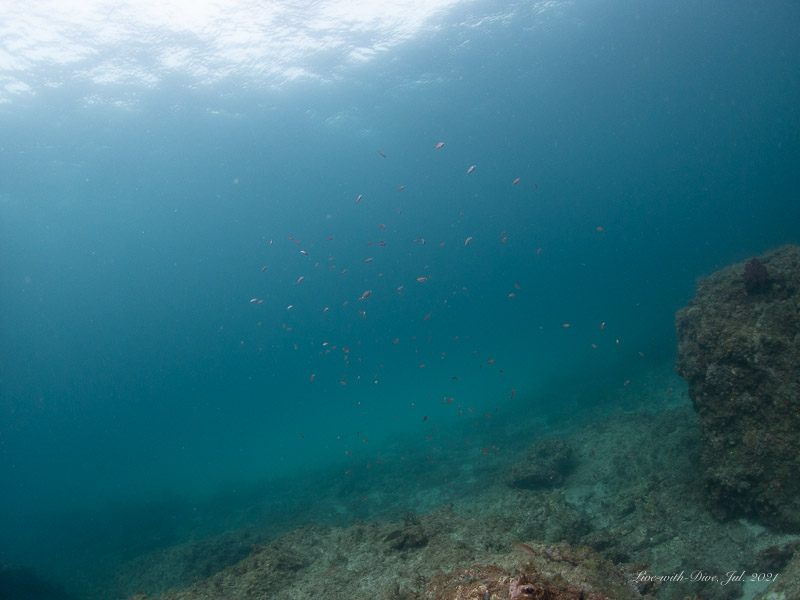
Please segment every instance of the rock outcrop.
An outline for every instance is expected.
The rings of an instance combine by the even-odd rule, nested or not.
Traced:
[[[783,246],[755,259],[725,268],[698,282],[696,298],[676,314],[676,325],[679,341],[676,371],[687,380],[691,399],[699,415],[703,442],[702,460],[710,507],[715,516],[721,519],[745,516],[780,530],[800,531],[800,246]]]

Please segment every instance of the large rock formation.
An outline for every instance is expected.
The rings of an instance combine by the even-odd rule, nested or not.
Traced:
[[[789,531],[800,531],[800,246],[784,246],[744,263],[725,268],[698,282],[696,298],[676,314],[676,325],[679,340],[677,370],[688,382],[690,395],[700,419],[703,445],[702,462],[712,512],[720,519],[747,516],[770,526]]]

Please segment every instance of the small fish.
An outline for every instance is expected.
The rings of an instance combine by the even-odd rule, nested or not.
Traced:
[[[401,191],[405,189],[405,186],[404,185],[400,185],[398,188],[398,191]]]
[[[444,142],[439,142],[435,145],[434,149],[440,149],[444,147]]]
[[[387,155],[379,150],[378,149],[378,153],[381,157],[386,158],[387,156]]]
[[[267,270],[268,269],[268,265],[267,267],[266,265],[262,267],[261,272],[263,272]]]
[[[476,166],[477,165],[471,165],[468,169],[466,173],[468,175],[472,173],[475,170]]]
[[[309,254],[307,250],[300,250],[300,253],[306,256],[310,255]]]
[[[416,280],[418,282],[426,282],[428,278],[426,277],[417,277]]]
[[[604,228],[602,226],[598,226],[596,229],[597,232],[604,232]]]
[[[562,326],[564,328],[569,328],[571,326],[570,323],[563,323]]]
[[[600,330],[603,330],[605,327],[605,322],[601,322],[600,326]]]
[[[531,556],[536,556],[536,552],[529,545],[519,542],[515,542],[514,545],[515,548]]]
[[[296,280],[295,285],[301,284],[300,283],[304,280],[304,276],[301,276]]]
[[[365,290],[359,299],[360,300],[364,300],[370,296],[371,294],[371,290]]]
[[[518,177],[516,178],[515,178],[512,184],[512,185],[516,185],[520,182],[520,178]]]
[[[363,196],[363,194],[359,194],[356,199],[356,204],[358,204],[361,200]]]
[[[465,241],[464,246],[468,246],[472,241],[472,236],[468,236]]]
[[[364,263],[368,263],[373,261],[374,259],[373,257],[369,257],[365,259],[364,258]]]

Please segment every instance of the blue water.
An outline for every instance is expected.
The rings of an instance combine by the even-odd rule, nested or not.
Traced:
[[[5,85],[0,106],[0,530],[0,557],[51,571],[68,554],[74,530],[112,536],[81,524],[100,512],[131,510],[168,498],[191,504],[277,479],[362,468],[365,462],[435,446],[430,434],[458,444],[472,415],[513,413],[519,421],[565,410],[558,398],[582,394],[593,407],[646,367],[669,367],[675,354],[674,312],[692,297],[696,278],[781,244],[800,242],[800,119],[800,10],[795,2],[464,2],[445,7],[404,39],[380,40],[388,32],[342,31],[343,46],[293,58],[307,74],[293,79],[274,74],[246,51],[214,74],[213,48],[173,30],[146,48],[133,39],[97,45],[95,53],[72,61],[11,60],[25,53],[24,33],[0,33]],[[200,54],[191,69],[171,66],[159,59],[184,45]],[[347,60],[348,43],[376,49],[362,60]],[[106,77],[91,77],[112,62]]]

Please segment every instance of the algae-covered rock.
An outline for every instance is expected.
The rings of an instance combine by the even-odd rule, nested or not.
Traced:
[[[687,380],[691,399],[699,415],[702,432],[702,463],[711,511],[720,519],[747,516],[773,527],[789,531],[800,531],[800,350],[800,246],[783,246],[755,259],[725,268],[698,282],[696,298],[676,314],[676,325],[679,342],[676,371]]]
[[[643,565],[616,565],[604,559],[587,547],[575,548],[567,544],[549,545],[541,543],[517,545],[525,557],[521,564],[518,560],[511,566],[506,559],[499,561],[505,564],[475,565],[465,569],[457,569],[433,577],[426,587],[425,598],[429,600],[507,600],[638,600],[651,598],[658,585],[652,581],[645,582],[636,574],[643,569]]]
[[[525,457],[512,468],[508,478],[508,483],[513,487],[528,489],[535,489],[553,487],[557,487],[563,484],[564,477],[568,474],[571,467],[571,448],[564,439],[554,437],[543,440],[532,445]]]

